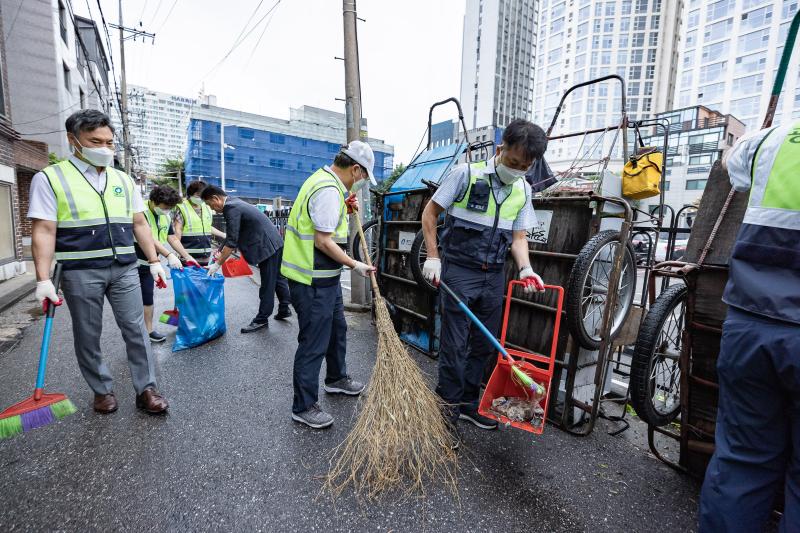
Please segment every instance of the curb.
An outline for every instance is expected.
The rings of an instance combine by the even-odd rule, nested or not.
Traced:
[[[27,296],[35,290],[36,286],[35,276],[31,281],[7,293],[2,295],[2,300],[0,303],[0,312],[3,312]]]
[[[362,305],[358,304],[346,303],[344,306],[345,311],[359,313],[365,313],[371,311],[372,307],[368,305]]]

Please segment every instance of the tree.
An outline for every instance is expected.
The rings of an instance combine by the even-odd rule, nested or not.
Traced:
[[[60,158],[53,152],[49,152],[48,156],[49,160],[49,164],[52,165],[56,164],[62,161],[64,161],[68,158]]]
[[[151,181],[158,185],[167,185],[176,189],[185,190],[185,169],[184,160],[181,158],[166,159],[161,166],[159,174],[161,175]],[[179,172],[181,177],[181,185],[178,184],[178,179]]]
[[[376,189],[381,192],[387,192],[391,187],[403,173],[406,169],[406,166],[400,162],[394,169],[389,177],[385,179],[378,185]]]

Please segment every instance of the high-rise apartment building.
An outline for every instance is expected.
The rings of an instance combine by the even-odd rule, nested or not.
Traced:
[[[608,1],[584,0],[541,0],[535,61],[535,79],[532,116],[534,121],[546,128],[550,123],[560,99],[569,86],[610,74],[618,74],[626,81],[627,109],[631,117],[646,117],[672,108],[677,64],[682,0],[630,0]],[[611,126],[619,123],[621,106],[621,86],[616,82],[607,82],[575,91],[566,101],[553,134],[565,133]],[[582,148],[578,137],[570,140],[553,142],[548,150],[548,160],[555,169],[570,163]],[[621,160],[617,159],[611,167],[621,167]]]
[[[685,35],[679,65],[677,107],[699,104],[736,116],[751,130],[759,128],[766,112],[771,87],[778,67],[791,20],[798,9],[798,0],[720,0],[711,2],[696,0],[686,0],[684,10]],[[792,68],[787,76],[774,123],[800,118],[800,86]],[[799,41],[795,45],[794,58],[798,58]]]
[[[515,118],[530,118],[532,106],[533,60],[536,38],[536,24],[539,0],[467,0],[464,21],[460,99],[468,128],[472,129],[487,126],[503,126]]]
[[[166,160],[183,158],[186,151],[187,139],[187,130],[192,109],[197,103],[195,99],[156,91],[140,86],[129,86],[128,94],[129,123],[134,164],[134,169],[149,175],[157,175],[162,171],[162,167]],[[121,123],[116,126],[121,130]]]

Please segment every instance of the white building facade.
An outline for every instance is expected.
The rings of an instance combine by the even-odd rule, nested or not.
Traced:
[[[761,127],[791,20],[798,9],[798,0],[721,0],[710,2],[687,0],[684,7],[685,35],[680,61],[676,103],[678,107],[699,104],[736,116],[752,131]],[[794,55],[785,82],[774,123],[800,118],[800,87],[795,66],[800,46],[800,40],[795,45]]]
[[[10,96],[14,128],[26,139],[47,142],[50,151],[61,157],[69,156],[70,150],[64,129],[65,118],[82,108],[95,108],[109,113],[114,95],[110,89],[109,64],[96,25],[92,20],[74,16],[70,0],[1,0],[3,14],[16,14],[4,29],[5,37]]]
[[[128,92],[129,125],[133,155],[134,169],[152,177],[162,173],[164,162],[169,159],[183,159],[186,150],[189,119],[197,99],[155,91],[141,86],[129,86]],[[120,123],[117,128],[121,130]]]
[[[535,53],[536,25],[540,0],[467,0],[464,22],[460,98],[468,129],[472,129],[487,126],[504,126],[514,118],[530,118],[532,107],[533,59]]]
[[[626,81],[627,113],[632,117],[646,117],[672,108],[679,48],[681,0],[631,0],[609,1],[579,0],[541,0],[536,51],[533,121],[545,128],[550,124],[562,95],[570,86],[610,74],[617,74]],[[611,126],[620,123],[622,89],[618,82],[610,81],[577,90],[567,99],[553,131],[555,135]],[[578,150],[584,150],[595,143],[597,139],[553,141],[548,150],[548,160],[556,171],[573,161]],[[612,167],[621,167],[621,159],[617,159]],[[602,147],[596,151],[598,158],[603,151]]]

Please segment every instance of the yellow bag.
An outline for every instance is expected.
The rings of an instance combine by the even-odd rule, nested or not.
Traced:
[[[622,179],[622,194],[627,198],[637,200],[651,197],[660,194],[660,186],[663,164],[663,154],[655,147],[642,147],[636,155],[632,155],[624,167]]]

